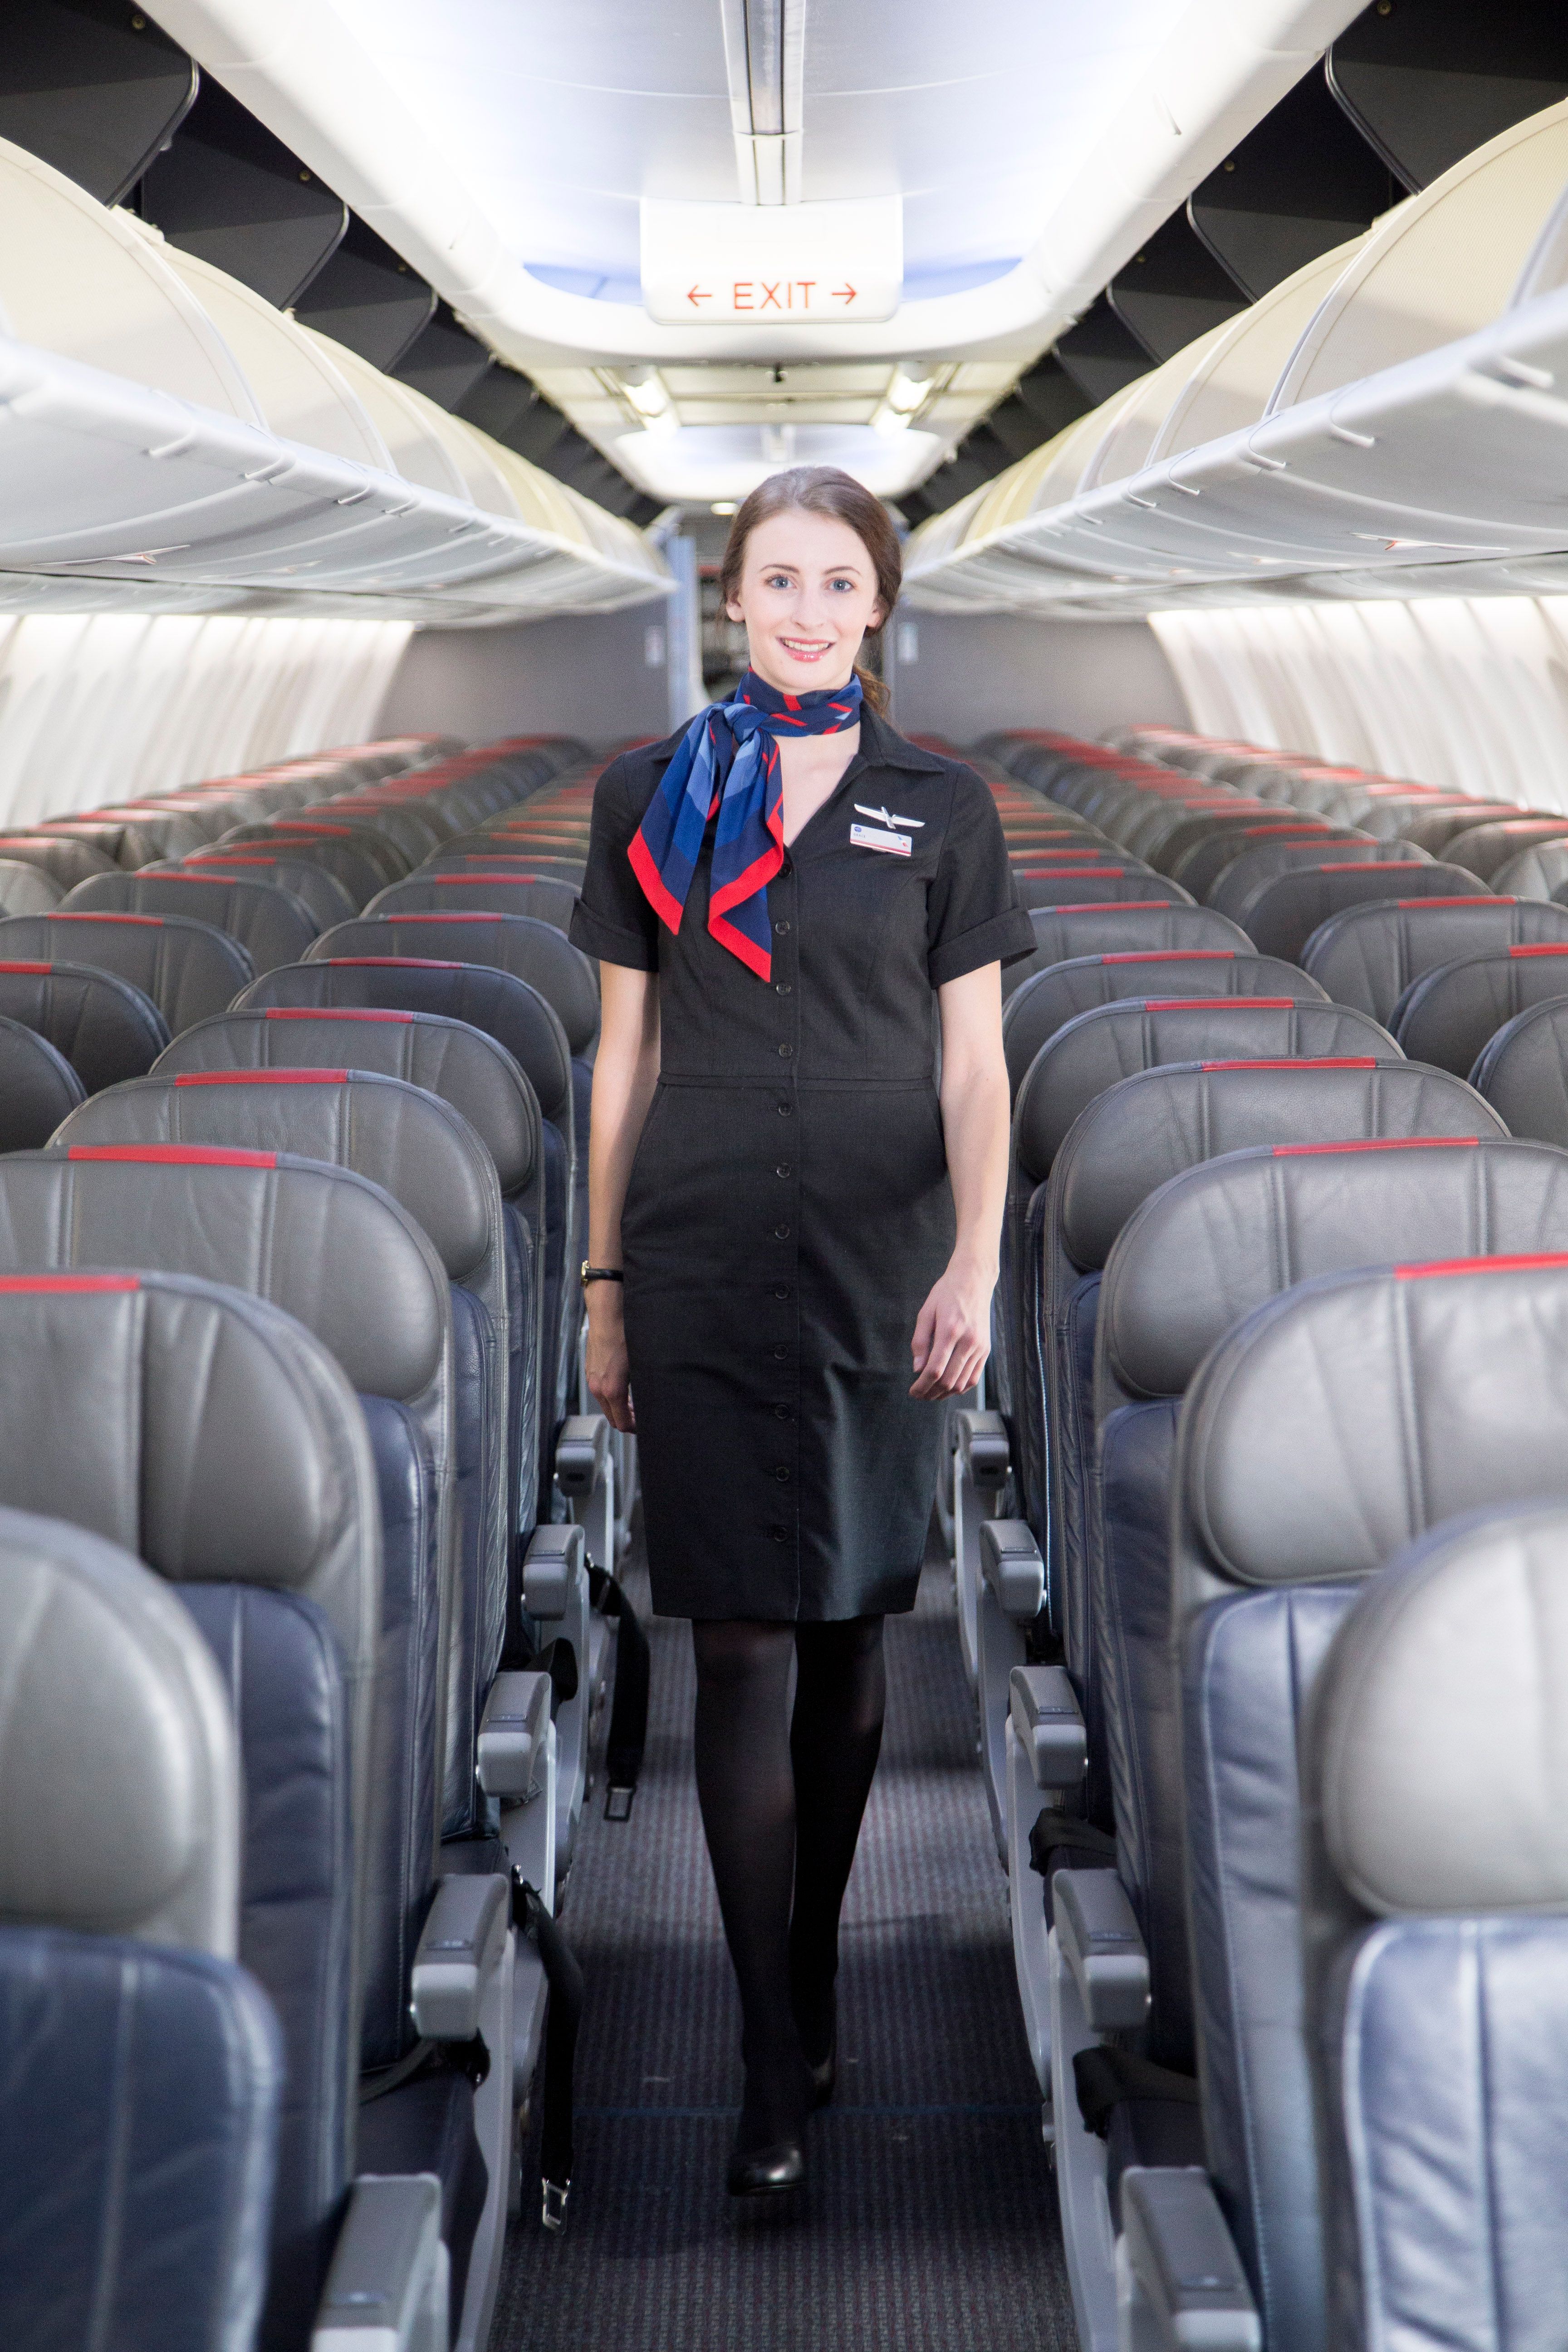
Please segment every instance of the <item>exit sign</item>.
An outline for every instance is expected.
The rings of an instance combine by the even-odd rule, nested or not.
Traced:
[[[644,306],[661,323],[713,321],[777,326],[889,320],[899,307],[903,268],[901,198],[755,206],[672,202],[646,198],[641,202],[641,283]]]

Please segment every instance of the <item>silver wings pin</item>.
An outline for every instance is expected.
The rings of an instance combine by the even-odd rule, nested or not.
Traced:
[[[858,814],[879,821],[890,829],[922,829],[926,821],[891,814],[884,807],[870,807],[856,803],[855,807]]]

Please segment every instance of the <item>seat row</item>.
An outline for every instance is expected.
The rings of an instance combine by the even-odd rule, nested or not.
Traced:
[[[1558,911],[1470,889],[1408,902],[1363,895],[1300,942],[1300,965],[1266,956],[1218,908],[1112,899],[1036,910],[1037,956],[1005,978],[1016,1121],[996,1328],[997,1410],[956,1414],[952,1508],[960,1616],[997,1842],[1008,1868],[1018,1983],[1056,2158],[1075,2306],[1084,2346],[1373,2344],[1417,2308],[1436,2329],[1454,2291],[1480,2297],[1517,2252],[1489,2237],[1489,2165],[1508,2164],[1506,2098],[1446,2159],[1440,2222],[1426,2210],[1439,2160],[1398,2170],[1416,2136],[1485,2107],[1473,2016],[1458,2019],[1477,1910],[1563,1901],[1492,1867],[1497,1820],[1456,1801],[1456,1772],[1426,1769],[1451,1727],[1427,1681],[1443,1643],[1468,1662],[1482,1629],[1440,1597],[1366,1710],[1362,1665],[1405,1606],[1373,1589],[1403,1544],[1459,1511],[1565,1496],[1549,1357],[1568,1339],[1567,1007],[1546,993],[1521,1013],[1490,974],[1552,964]],[[1442,1538],[1388,1573],[1390,1593],[1442,1592],[1551,1553],[1530,1511],[1500,1528]],[[1541,1648],[1534,1623],[1480,1671],[1524,1817],[1552,1798],[1509,1719]],[[1522,2009],[1484,2013],[1510,2049],[1540,2022],[1550,1964],[1535,1958]],[[991,768],[1005,827],[1049,824],[1050,803]],[[1447,2009],[1417,2029],[1423,1948],[1450,1969]],[[1467,1041],[1432,1009],[1446,990],[1454,1023],[1501,1014],[1469,1086]],[[1520,2273],[1526,2292],[1563,2268],[1535,2242]],[[1358,1970],[1370,1975],[1384,2047],[1366,2042]],[[1400,1741],[1442,1719],[1413,1761]],[[1485,1927],[1510,1948],[1512,1917]]]
[[[614,1811],[629,1811],[647,1706],[647,1645],[612,1577],[630,1485],[602,1419],[574,1414],[576,1073],[597,1028],[593,968],[538,916],[458,917],[460,955],[405,955],[400,919],[372,917],[365,955],[321,932],[223,1000],[188,1021],[198,950],[215,972],[232,929],[114,903],[15,919],[72,930],[79,964],[0,954],[0,980],[36,982],[33,1019],[6,1026],[55,1058],[57,1124],[0,1157],[0,1510],[19,1513],[20,1574],[72,1577],[86,1530],[103,1539],[84,1574],[177,1595],[211,1662],[200,1715],[210,1780],[226,1737],[238,1808],[192,1811],[192,1768],[165,1759],[141,1830],[127,1805],[100,1813],[154,1894],[71,1905],[58,1854],[97,1846],[16,1833],[26,1894],[5,1916],[42,1938],[0,2011],[5,2044],[61,2064],[27,2036],[40,1958],[65,1938],[93,1985],[131,1982],[115,1953],[70,1940],[127,1935],[181,1985],[154,2025],[140,2122],[168,2158],[137,2205],[123,2179],[40,2144],[35,2178],[71,2208],[62,2252],[29,2241],[0,2307],[49,2312],[73,2258],[100,2308],[136,2308],[115,2342],[236,2344],[257,2308],[268,2352],[341,2345],[368,2325],[387,2346],[484,2343],[507,2217],[520,2197],[517,2131],[549,2019],[542,2151],[547,2221],[562,2221],[568,2178],[575,1968],[552,1920],[588,1783],[592,1708],[614,1678],[605,1765]],[[389,828],[476,798],[546,783],[573,761],[535,760],[521,779],[509,749],[419,791],[432,766],[353,793],[389,796]],[[235,2045],[224,2097],[198,2064],[183,2102],[154,2095],[176,2065],[187,2000]],[[125,2125],[125,2082],[110,2073],[75,2122],[86,2144]],[[53,1659],[48,1610],[8,1614],[20,1659]],[[135,1745],[95,1703],[92,1756],[119,1772]],[[115,1066],[104,990],[142,1028],[133,1066]],[[177,1916],[157,1890],[205,1876],[206,1905]],[[95,880],[136,892],[182,883],[147,866]],[[184,2202],[192,2167],[209,2173],[203,2237]],[[170,1016],[115,968],[137,951]],[[561,992],[580,1055],[552,1001],[518,963]],[[273,877],[215,886],[289,895]]]

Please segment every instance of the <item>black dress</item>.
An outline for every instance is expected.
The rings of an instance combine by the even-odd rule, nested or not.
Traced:
[[[991,793],[970,769],[912,746],[867,709],[858,752],[831,797],[801,831],[768,892],[773,976],[763,982],[706,929],[712,825],[675,937],[658,920],[627,862],[626,850],[679,738],[621,755],[597,782],[587,868],[570,936],[599,960],[659,973],[661,1076],[635,1157],[622,1220],[626,1321],[654,1605],[661,1614],[826,1622],[912,1607],[938,1472],[943,1406],[910,1398],[910,1341],[919,1309],[950,1257],[955,1225],[934,1076],[935,987],[984,965],[1031,953],[1034,931],[1017,899]],[[914,845],[908,856],[851,844],[851,825],[902,832]]]

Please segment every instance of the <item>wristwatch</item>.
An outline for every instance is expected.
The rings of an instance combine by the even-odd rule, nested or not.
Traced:
[[[580,1271],[580,1280],[584,1286],[591,1282],[606,1280],[624,1284],[624,1275],[623,1270],[594,1266],[585,1259],[582,1264]]]

